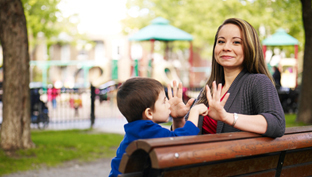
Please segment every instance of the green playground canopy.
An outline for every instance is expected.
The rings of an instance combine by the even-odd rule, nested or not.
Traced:
[[[168,41],[192,41],[193,39],[192,35],[188,33],[169,24],[169,21],[161,17],[158,17],[153,20],[152,20],[151,24],[143,28],[129,38],[130,41],[145,41],[149,40]]]
[[[262,41],[262,44],[268,46],[282,46],[293,45],[297,45],[299,44],[298,40],[288,34],[287,33],[284,29],[280,28],[274,34],[267,38]]]

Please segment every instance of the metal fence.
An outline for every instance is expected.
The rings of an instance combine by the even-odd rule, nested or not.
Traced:
[[[49,99],[48,92],[44,92],[41,88],[40,92],[40,100],[44,102],[48,109],[49,123],[46,129],[62,129],[91,128],[91,89],[59,89],[56,98],[54,107],[51,99]],[[103,89],[97,89],[94,104],[94,114],[95,118],[94,127],[110,129],[111,133],[115,129],[123,129],[122,125],[128,122],[126,120],[118,109],[116,100],[117,86],[112,86],[114,87]],[[279,92],[280,99],[285,113],[297,113],[298,97],[299,93],[294,90],[293,94],[289,93]],[[183,99],[185,103],[190,98],[197,98],[201,88],[183,88]],[[0,124],[2,121],[2,103],[0,100]],[[38,128],[38,124],[32,123],[30,128],[36,129]],[[75,103],[78,98],[79,106],[75,108]],[[120,125],[118,127],[114,127],[116,123]]]
[[[58,89],[58,93],[55,97],[55,105],[49,97],[47,92],[45,92],[41,89],[38,90],[39,95],[39,99],[44,102],[48,109],[49,122],[48,129],[57,129],[76,128],[91,128],[91,93],[90,89]],[[122,115],[119,111],[117,107],[116,100],[116,90],[112,90],[106,94],[107,98],[103,100],[98,93],[95,97],[94,107],[94,112],[96,123],[104,120],[105,119],[109,120],[118,119],[124,119]],[[2,102],[0,102],[0,122],[2,122]],[[38,128],[38,124],[32,123],[30,128]],[[31,93],[31,99],[34,99],[33,95]],[[78,106],[74,106],[78,104],[79,102]]]
[[[48,108],[50,121],[49,126],[51,128],[60,128],[65,124],[73,128],[78,128],[82,126],[86,128],[91,126],[91,89],[61,89],[55,98],[56,102],[54,106],[51,100],[47,99],[48,95],[45,93],[41,95],[41,100],[46,100],[46,104]],[[119,111],[117,107],[116,100],[116,90],[113,90],[107,93],[106,92],[107,98],[102,100],[102,95],[96,94],[95,98],[94,107],[95,123],[102,119],[123,119],[122,115]]]
[[[79,89],[58,89],[57,95],[55,97],[55,105],[49,96],[47,91],[43,91],[42,89],[38,89],[39,99],[44,102],[48,109],[49,123],[46,129],[66,129],[87,128],[91,128],[91,90],[88,88],[83,88]],[[96,89],[96,93],[94,105],[95,127],[109,127],[110,129],[114,129],[114,124],[122,124],[126,123],[126,119],[123,116],[118,109],[116,100],[117,86],[113,86],[109,89]],[[199,94],[199,89],[194,89],[184,88],[184,100],[187,101],[191,97],[195,97]],[[2,102],[0,102],[0,122],[2,122]],[[37,123],[32,123],[31,126],[32,129],[37,129],[38,127]],[[75,108],[75,102],[78,103],[79,106]],[[119,126],[118,129],[124,129]],[[31,96],[32,100],[34,98]]]

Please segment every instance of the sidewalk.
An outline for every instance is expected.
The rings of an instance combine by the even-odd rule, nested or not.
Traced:
[[[38,170],[34,170],[5,175],[2,177],[106,177],[109,175],[110,169],[110,163],[111,159],[100,159],[95,161],[86,163],[82,163],[75,161],[66,162],[58,167],[50,168],[45,167]]]
[[[96,118],[94,123],[93,128],[95,131],[110,133],[124,134],[124,124],[128,123],[126,122],[128,121],[124,118]],[[88,119],[84,120],[72,122],[68,122],[56,123],[51,122],[47,128],[49,130],[57,130],[76,129],[86,129],[90,128],[90,120]]]

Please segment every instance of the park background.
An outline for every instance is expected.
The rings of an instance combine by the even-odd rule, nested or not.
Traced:
[[[218,26],[227,18],[234,17],[245,19],[255,27],[262,41],[268,38],[281,28],[288,34],[298,40],[297,49],[292,45],[267,47],[266,51],[271,51],[272,56],[267,58],[268,65],[273,58],[274,51],[279,51],[279,57],[290,58],[296,58],[296,82],[294,89],[301,85],[302,76],[305,38],[300,1],[284,0],[276,0],[259,1],[255,0],[191,1],[184,0],[176,1],[143,0],[123,1],[100,1],[92,0],[87,2],[83,1],[57,0],[51,1],[31,0],[23,0],[24,12],[26,16],[29,39],[30,69],[30,88],[40,88],[38,92],[42,101],[47,103],[49,109],[50,125],[46,128],[61,127],[64,122],[71,123],[71,128],[78,128],[82,125],[75,122],[90,121],[91,111],[91,85],[95,86],[97,95],[96,99],[95,120],[107,118],[122,118],[115,105],[114,100],[117,86],[129,77],[140,76],[155,77],[165,85],[174,79],[181,81],[189,92],[185,92],[187,97],[194,97],[209,76],[211,55],[214,36]],[[188,33],[192,36],[192,40],[163,42],[157,41],[130,41],[129,39],[141,29],[149,25],[159,16],[167,20],[169,24]],[[52,101],[48,99],[48,89],[55,86],[60,94],[56,97],[57,107],[53,107]],[[77,96],[83,102],[77,117],[70,101]],[[38,127],[31,125],[33,130]],[[291,113],[298,113],[296,109]],[[0,59],[3,59],[1,50]],[[87,122],[87,127],[91,125]]]
[[[102,106],[102,100],[109,100],[114,101],[117,86],[129,78],[135,76],[152,77],[157,79],[165,86],[173,80],[183,82],[185,99],[197,96],[210,74],[211,56],[214,35],[219,24],[228,17],[237,17],[249,21],[257,30],[262,41],[269,39],[279,30],[284,30],[286,37],[290,37],[296,41],[292,44],[278,44],[266,46],[266,61],[271,72],[273,74],[272,66],[278,66],[282,72],[281,83],[285,88],[294,90],[300,86],[301,81],[303,58],[304,32],[301,18],[300,3],[296,1],[245,1],[233,0],[217,2],[209,1],[200,1],[192,3],[188,1],[169,1],[165,3],[158,1],[130,1],[120,0],[112,2],[94,0],[89,2],[87,7],[84,1],[63,0],[48,4],[40,1],[24,1],[29,34],[30,72],[30,88],[40,88],[41,100],[46,103],[50,111],[51,122],[64,120],[60,117],[68,117],[75,120],[75,114],[72,101],[79,98],[82,102],[80,119],[89,118],[90,113],[90,85],[96,86],[96,106]],[[190,34],[189,38],[183,37],[174,39],[152,40],[154,31],[148,31],[152,37],[135,38],[142,28],[155,26],[160,17],[162,21],[160,26],[171,26]],[[298,112],[298,88],[297,95],[289,103],[288,96],[283,100],[285,112]],[[61,107],[53,107],[51,92],[52,87],[58,88],[58,95],[55,99]],[[96,117],[102,117],[110,113],[107,111],[96,112]],[[46,14],[54,18],[41,19],[37,17]],[[0,68],[0,82],[3,81],[3,67]],[[95,110],[103,110],[106,106]],[[176,35],[165,33],[161,35]],[[0,61],[4,60],[0,54]]]

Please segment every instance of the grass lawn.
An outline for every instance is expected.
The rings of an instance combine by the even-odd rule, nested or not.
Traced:
[[[11,152],[9,155],[0,149],[0,176],[14,172],[40,168],[42,165],[47,166],[55,166],[64,162],[72,160],[91,161],[100,158],[111,158],[115,156],[115,152],[124,135],[101,133],[97,133],[91,130],[76,130],[54,131],[41,131],[33,130],[31,136],[33,141],[36,145],[36,148],[27,150],[20,150],[15,152]],[[286,127],[303,126],[306,124],[296,122],[296,114],[289,114],[285,115],[286,121]],[[164,124],[170,126],[171,122]]]
[[[285,115],[286,123],[286,127],[293,127],[300,126],[304,126],[307,124],[300,122],[296,122],[296,114],[287,114]]]
[[[11,152],[9,155],[0,149],[0,176],[14,172],[40,168],[42,165],[47,166],[54,166],[66,161],[74,160],[74,159],[82,161],[91,161],[100,158],[110,158],[114,157],[117,148],[124,135],[101,133],[96,133],[91,130],[68,130],[64,131],[32,131],[31,136],[33,141],[36,145],[36,149],[20,150],[15,152]]]

